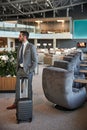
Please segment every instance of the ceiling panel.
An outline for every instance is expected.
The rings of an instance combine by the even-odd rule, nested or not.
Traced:
[[[0,18],[1,22],[3,20],[15,20],[19,19],[32,18],[40,18],[53,17],[57,17],[61,16],[60,13],[61,15],[60,11],[63,12],[63,11],[66,12],[64,15],[68,15],[68,11],[73,7],[74,8],[76,6],[83,5],[87,3],[87,0],[0,0]]]

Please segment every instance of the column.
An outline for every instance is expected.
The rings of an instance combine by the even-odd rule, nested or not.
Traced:
[[[34,39],[34,44],[36,47],[37,49],[37,39]]]
[[[53,48],[55,52],[56,49],[56,39],[53,39]]]

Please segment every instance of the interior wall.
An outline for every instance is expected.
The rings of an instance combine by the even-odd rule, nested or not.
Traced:
[[[86,48],[80,48],[83,52],[87,52],[87,39],[57,39],[56,42],[56,47],[61,48],[68,48],[77,47],[77,43],[80,42],[86,42]]]

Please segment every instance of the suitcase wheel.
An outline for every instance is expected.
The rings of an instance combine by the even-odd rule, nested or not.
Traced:
[[[29,122],[32,122],[32,118],[29,118]]]
[[[17,124],[19,124],[21,122],[17,120]]]

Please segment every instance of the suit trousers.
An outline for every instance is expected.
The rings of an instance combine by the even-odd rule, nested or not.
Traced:
[[[28,77],[29,83],[28,93],[29,95],[29,99],[32,99],[32,82],[33,76],[33,72],[30,72],[28,75],[25,73],[23,68],[19,68],[17,72],[16,83],[15,90],[16,94],[15,95],[15,99],[14,104],[16,104],[20,97],[20,87],[19,89],[20,85],[20,75],[21,77],[25,75],[26,76]],[[29,88],[30,88],[30,89],[29,90]]]

